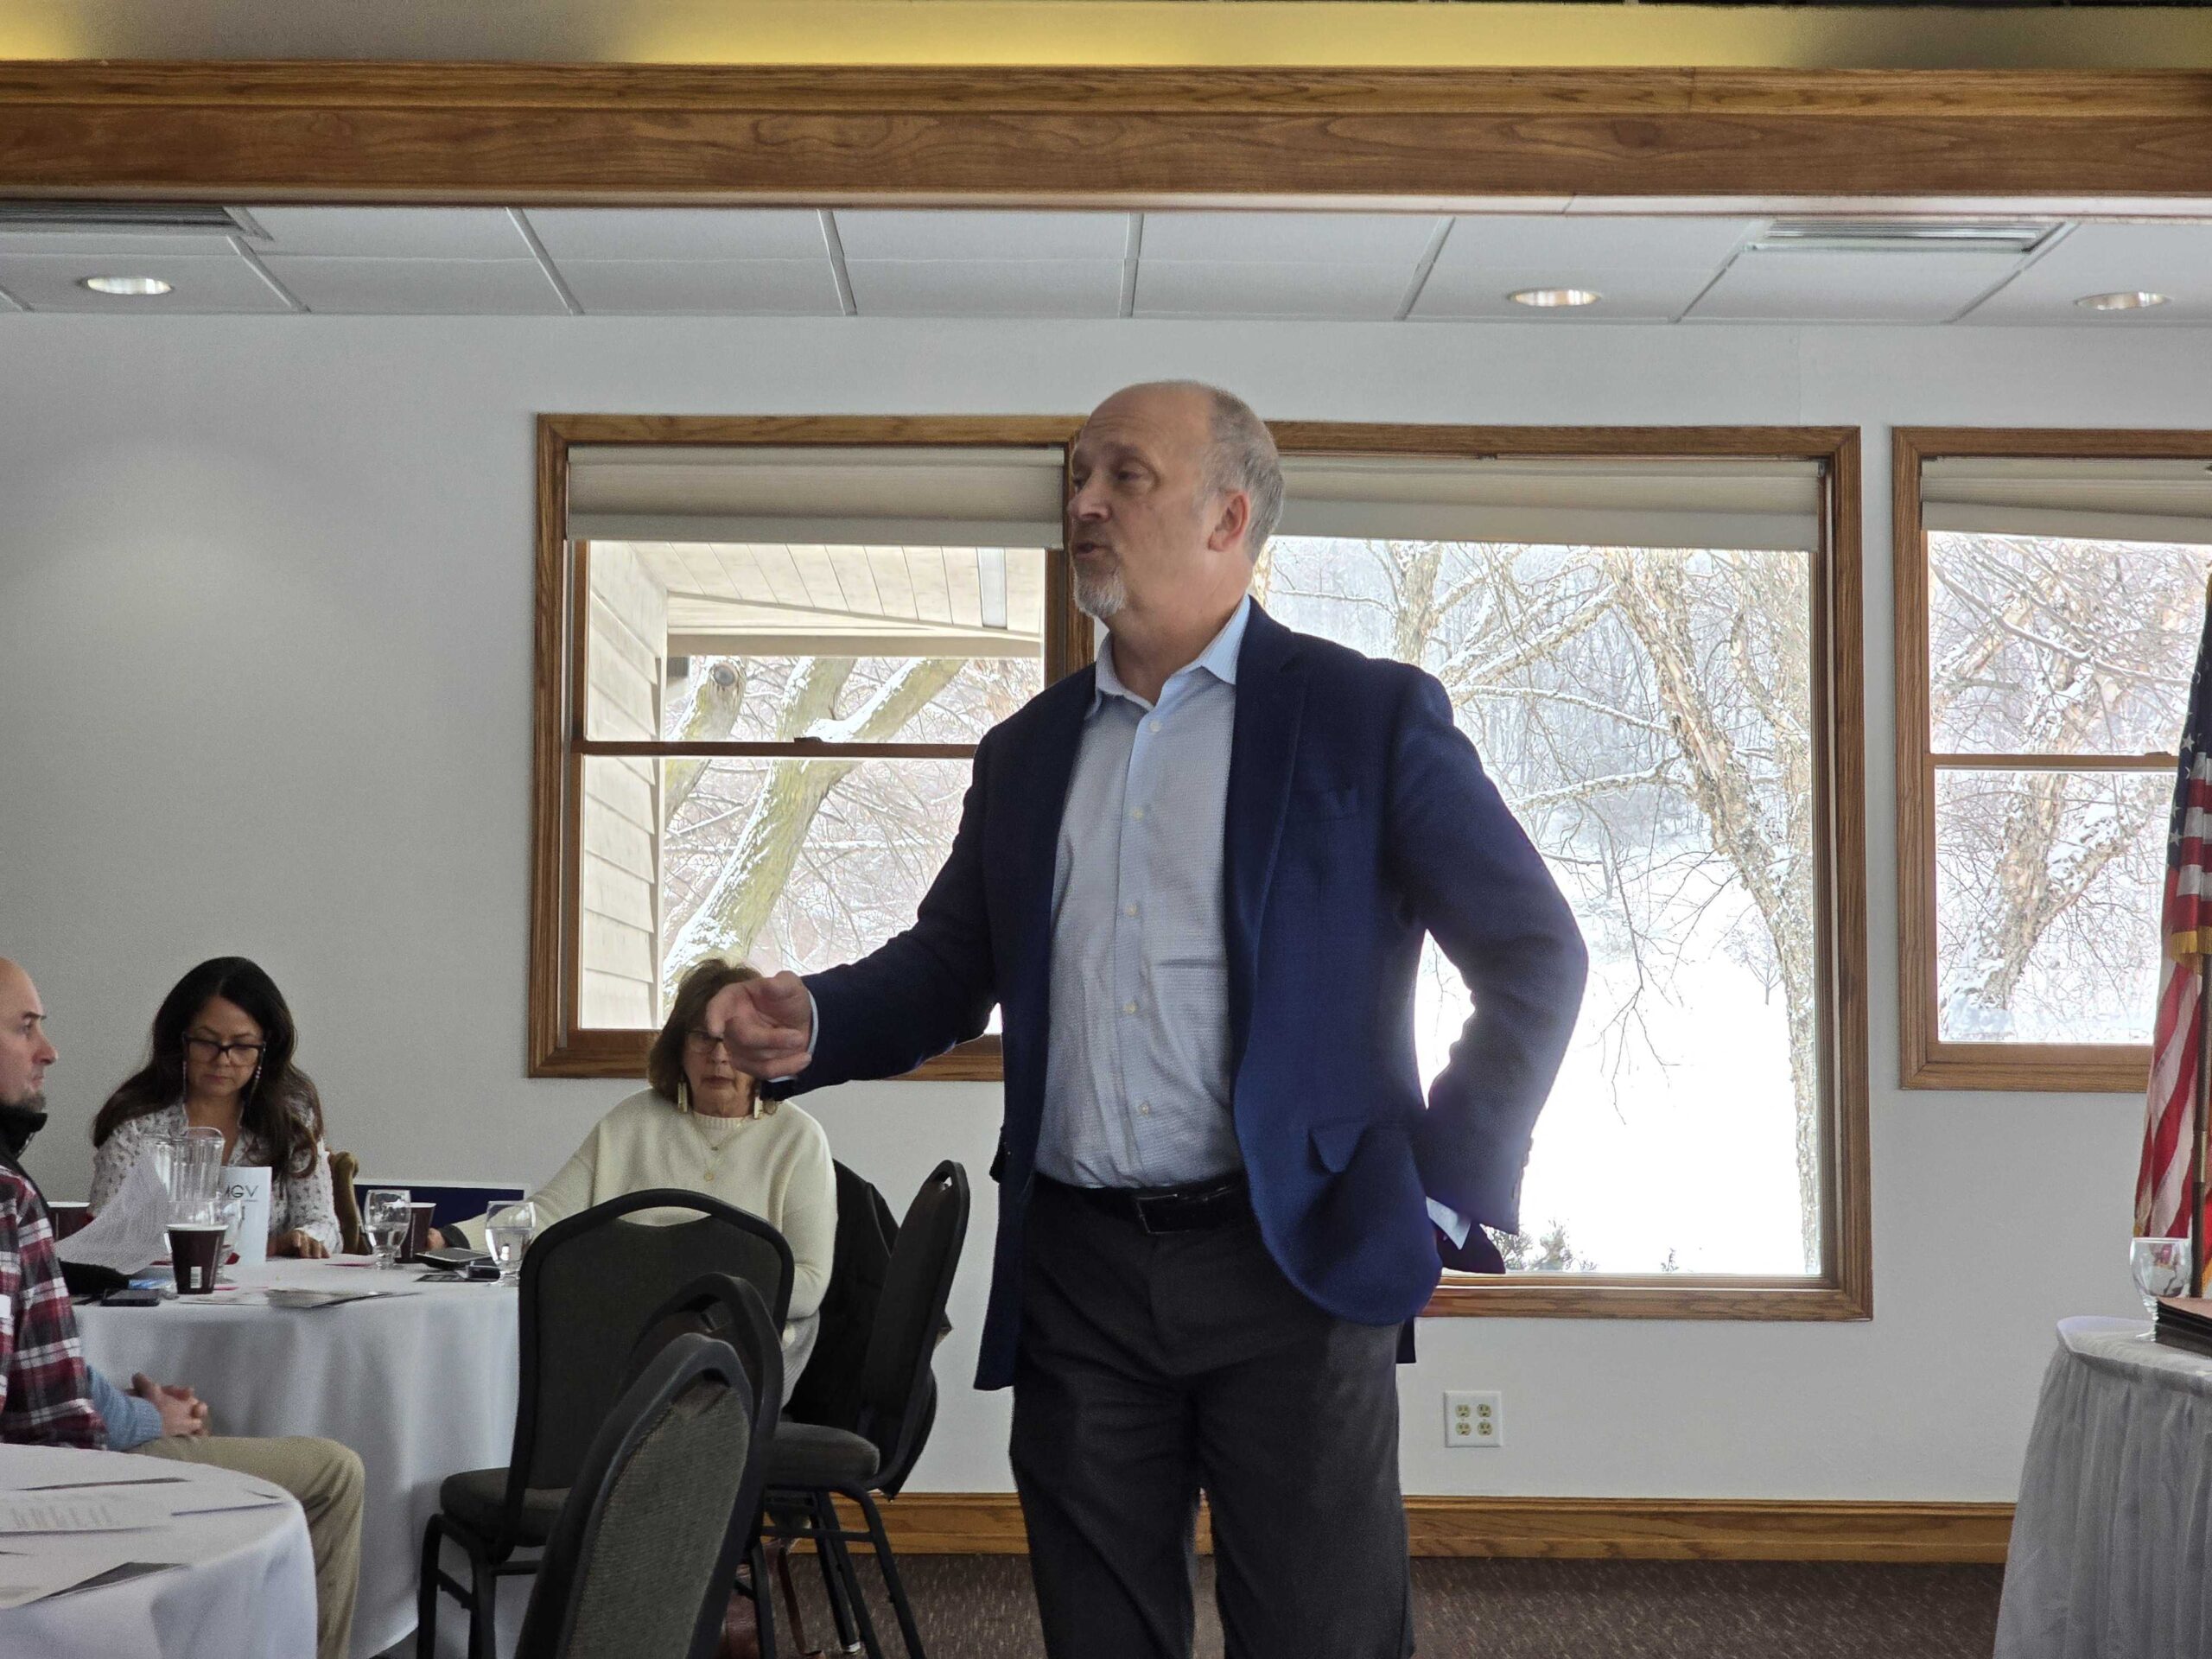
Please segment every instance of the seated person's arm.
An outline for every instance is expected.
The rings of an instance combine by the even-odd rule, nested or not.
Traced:
[[[272,1255],[314,1257],[336,1254],[342,1246],[327,1149],[319,1141],[315,1144],[313,1166],[305,1175],[282,1175],[285,1226],[273,1232],[269,1245]]]
[[[791,1172],[779,1224],[793,1253],[794,1274],[788,1319],[795,1323],[817,1314],[828,1287],[833,1263],[837,1214],[835,1167],[825,1135],[817,1128],[804,1141]]]
[[[86,1374],[67,1290],[54,1255],[51,1230],[29,1181],[0,1167],[0,1415],[10,1440],[101,1449],[105,1441],[105,1428],[86,1389]]]

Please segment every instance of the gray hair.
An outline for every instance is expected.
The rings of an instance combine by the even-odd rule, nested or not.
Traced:
[[[1205,465],[1205,486],[1216,495],[1243,492],[1250,504],[1243,545],[1247,556],[1256,562],[1281,519],[1285,489],[1279,451],[1268,426],[1243,400],[1221,388],[1194,381],[1166,381],[1133,390],[1173,390],[1198,394],[1206,400],[1210,412],[1211,446]]]

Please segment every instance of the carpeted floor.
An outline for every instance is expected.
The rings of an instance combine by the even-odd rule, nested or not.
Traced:
[[[2001,1567],[1458,1560],[1420,1560],[1414,1564],[1419,1651],[1424,1659],[1987,1659],[1993,1643]],[[1042,1659],[1026,1558],[916,1556],[902,1562],[931,1659]],[[811,1560],[793,1560],[811,1640],[834,1651]],[[1222,1643],[1211,1605],[1211,1563],[1202,1563],[1197,1659],[1221,1659]],[[887,1655],[899,1651],[887,1606],[874,1597]],[[779,1654],[790,1659],[793,1649],[779,1621]]]

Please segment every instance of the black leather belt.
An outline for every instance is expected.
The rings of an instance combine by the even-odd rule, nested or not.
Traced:
[[[1039,1174],[1036,1181],[1154,1235],[1211,1229],[1242,1220],[1252,1214],[1246,1175],[1240,1172],[1204,1181],[1163,1188],[1139,1189],[1085,1187],[1069,1185]]]

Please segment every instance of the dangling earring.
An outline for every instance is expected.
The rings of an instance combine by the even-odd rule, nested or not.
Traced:
[[[254,1071],[250,1078],[245,1092],[246,1097],[250,1099],[255,1096],[259,1077],[262,1074],[263,1060],[257,1058]]]
[[[677,1093],[677,1109],[680,1114],[690,1114],[691,1108],[688,1079],[679,1079]]]
[[[754,1078],[750,1094],[749,1116],[751,1119],[757,1121],[761,1116],[761,1091],[760,1079]]]

